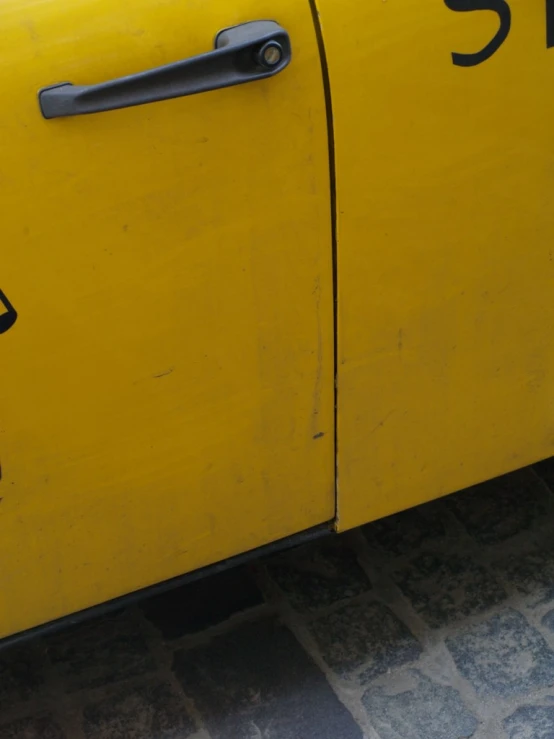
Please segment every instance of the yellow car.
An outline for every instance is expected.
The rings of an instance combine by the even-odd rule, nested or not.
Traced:
[[[0,0],[2,67],[0,130],[0,637],[7,637],[150,587],[169,587],[188,572],[194,577],[233,559],[335,530],[346,529],[554,455],[554,0],[528,0],[138,0],[128,4],[104,0]]]

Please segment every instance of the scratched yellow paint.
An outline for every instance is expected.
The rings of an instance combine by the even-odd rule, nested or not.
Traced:
[[[334,513],[332,275],[326,120],[319,56],[308,4],[290,0],[137,0],[129,5],[102,0],[0,0],[3,106],[0,120],[1,288],[19,315],[14,326],[0,335],[0,637],[256,547],[331,519]],[[39,114],[38,88],[65,80],[88,85],[211,50],[216,31],[235,23],[269,17],[277,19],[290,33],[294,58],[288,70],[273,79],[207,94],[94,116],[44,121]]]
[[[554,454],[554,49],[546,49],[545,0],[509,0],[512,30],[493,57],[474,67],[454,66],[450,53],[469,54],[482,50],[500,28],[495,12],[453,12],[440,0],[317,0],[329,64],[335,130],[338,234],[338,410],[339,528],[346,528],[435,497]]]

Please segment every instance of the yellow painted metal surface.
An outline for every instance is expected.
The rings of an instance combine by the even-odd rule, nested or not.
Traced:
[[[338,257],[338,442],[339,528],[348,528],[554,454],[554,48],[547,48],[547,19],[544,0],[513,0],[488,3],[495,11],[458,12],[473,5],[455,0],[367,0],[317,0],[329,67],[332,92],[336,155]]]
[[[300,531],[334,517],[332,276],[326,120],[319,57],[308,3],[295,0],[137,0],[129,5],[102,0],[0,0],[3,108],[0,117],[1,289],[19,317],[0,337],[0,637]],[[211,50],[215,32],[229,25],[268,17],[277,19],[290,33],[294,57],[289,69],[273,79],[221,91],[103,114],[45,122],[39,114],[37,91],[42,86],[68,80],[80,85],[99,82]]]

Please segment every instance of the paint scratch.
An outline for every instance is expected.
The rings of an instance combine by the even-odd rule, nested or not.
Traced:
[[[388,420],[396,411],[397,410],[393,410],[387,414],[370,432],[370,435],[374,434],[376,431],[383,427]]]

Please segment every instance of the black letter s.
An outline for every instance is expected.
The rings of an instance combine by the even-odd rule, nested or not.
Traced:
[[[4,293],[0,289],[0,335],[13,326],[17,318],[17,312]]]
[[[451,10],[458,12],[467,12],[483,10],[491,10],[498,14],[500,21],[500,26],[498,32],[490,42],[479,52],[472,54],[463,54],[452,52],[452,58],[454,65],[465,67],[475,66],[489,59],[499,48],[506,39],[509,33],[511,25],[511,12],[506,0],[444,0],[447,7]]]
[[[547,48],[552,48],[554,45],[554,5],[553,0],[546,0],[546,12],[547,34]]]

